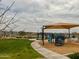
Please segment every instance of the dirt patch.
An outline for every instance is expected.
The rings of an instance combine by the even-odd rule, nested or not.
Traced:
[[[54,43],[50,44],[46,41],[45,40],[45,45],[42,47],[44,47],[51,50],[52,51],[62,54],[67,54],[79,52],[79,45],[78,44],[70,43],[66,43],[62,46],[55,46],[55,44]],[[42,45],[42,42],[39,43]]]

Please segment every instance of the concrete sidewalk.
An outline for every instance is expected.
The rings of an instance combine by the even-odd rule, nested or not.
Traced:
[[[31,45],[34,49],[42,55],[47,59],[71,59],[63,55],[61,55],[57,53],[51,51],[41,46],[38,42],[39,41],[34,41]]]

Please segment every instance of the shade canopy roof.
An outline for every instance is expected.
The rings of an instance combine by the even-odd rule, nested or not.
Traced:
[[[51,25],[44,25],[45,29],[69,29],[74,27],[78,27],[79,25],[79,24],[67,23],[55,23]]]

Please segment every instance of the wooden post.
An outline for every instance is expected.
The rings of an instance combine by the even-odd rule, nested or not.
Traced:
[[[39,33],[37,33],[37,40],[39,40]]]
[[[70,28],[68,29],[69,37],[70,39]]]
[[[44,46],[44,25],[42,28],[42,42]]]

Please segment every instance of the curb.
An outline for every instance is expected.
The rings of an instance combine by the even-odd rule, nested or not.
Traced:
[[[42,55],[47,59],[71,59],[63,55],[61,55],[55,52],[52,52],[52,51],[45,48],[41,46],[38,42],[39,41],[35,41],[31,43],[31,45],[36,51]]]

